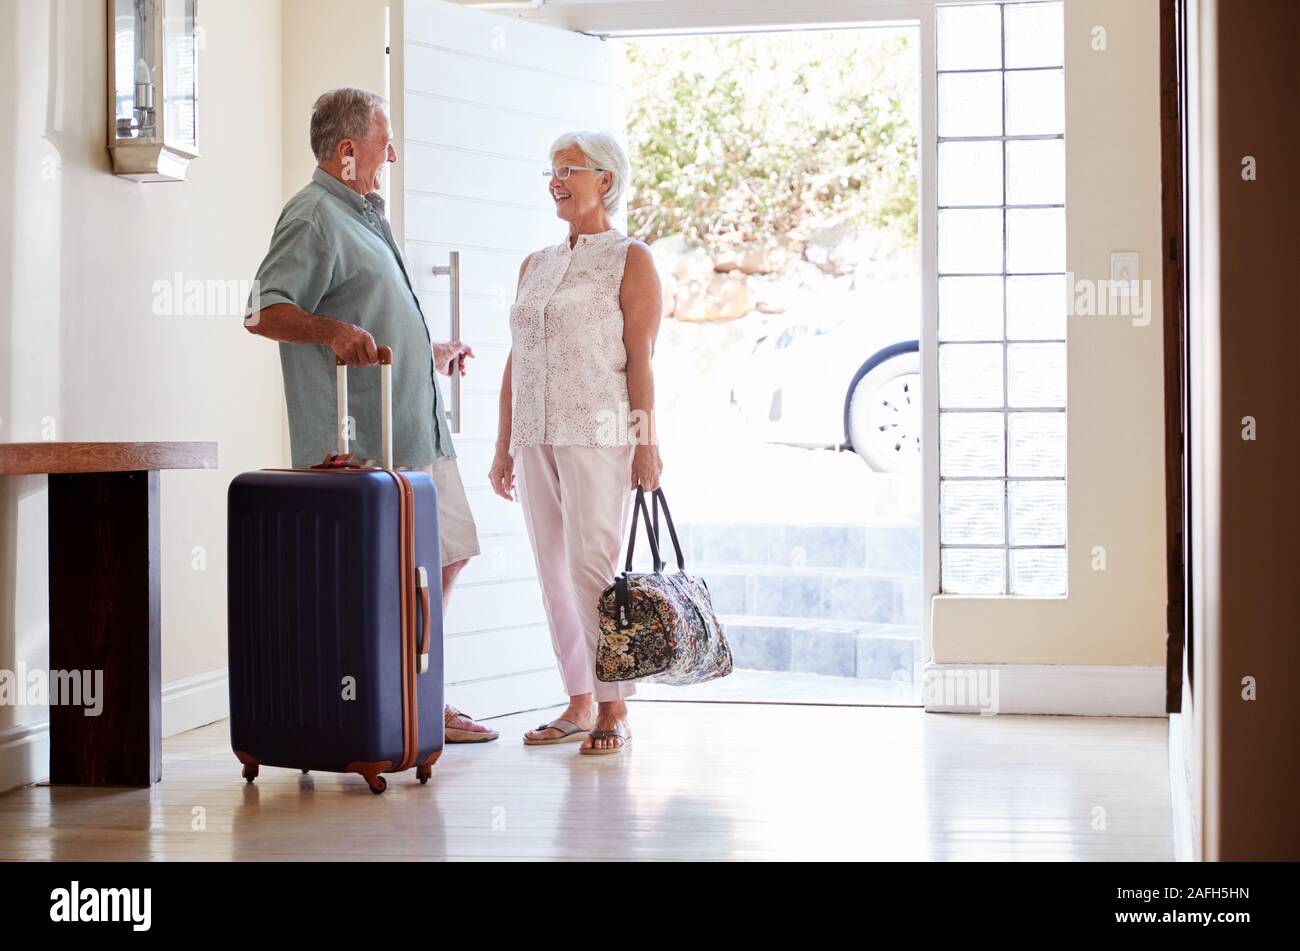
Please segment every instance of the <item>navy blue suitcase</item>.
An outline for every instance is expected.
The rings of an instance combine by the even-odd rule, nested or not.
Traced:
[[[383,443],[387,469],[352,465],[344,427],[340,427],[340,451],[312,469],[264,470],[238,475],[228,492],[228,634],[231,743],[250,783],[263,765],[360,774],[377,795],[387,787],[382,773],[416,769],[419,782],[427,782],[444,743],[441,568],[436,489],[426,472],[395,472],[391,466],[391,352],[381,347],[384,405]],[[340,418],[346,418],[346,368],[340,368]]]

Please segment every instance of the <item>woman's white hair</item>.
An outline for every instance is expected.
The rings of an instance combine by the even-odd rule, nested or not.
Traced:
[[[618,214],[621,197],[627,185],[630,173],[628,160],[626,154],[614,135],[606,131],[576,131],[561,135],[550,147],[550,157],[553,163],[557,153],[574,146],[585,155],[592,166],[611,173],[613,182],[603,196],[603,203],[610,214]]]

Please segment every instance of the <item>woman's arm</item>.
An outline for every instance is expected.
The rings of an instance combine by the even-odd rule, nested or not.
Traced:
[[[496,494],[508,500],[513,500],[515,487],[514,464],[509,448],[512,432],[512,351],[507,358],[503,374],[499,397],[498,435],[495,447],[494,458],[489,474],[490,485]],[[517,289],[522,286],[522,281],[532,255],[528,255],[521,264]]]
[[[499,396],[498,435],[496,445],[497,450],[503,450],[508,451],[512,433],[512,365],[513,351],[507,356]]]
[[[627,357],[626,372],[633,433],[636,443],[630,475],[631,488],[641,486],[649,491],[658,488],[662,469],[656,431],[654,382],[652,368],[652,359],[662,313],[662,291],[650,249],[643,242],[635,241],[629,246],[620,295],[620,302],[624,320],[623,339]]]

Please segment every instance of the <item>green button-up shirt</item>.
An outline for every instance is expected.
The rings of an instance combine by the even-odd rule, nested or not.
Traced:
[[[354,324],[370,332],[377,345],[393,349],[393,464],[418,468],[431,464],[436,456],[455,456],[437,384],[428,330],[404,259],[384,215],[383,199],[377,194],[360,195],[319,167],[308,185],[285,204],[258,274],[255,296],[249,303],[249,313],[280,303],[292,303],[306,312]],[[318,464],[337,444],[335,355],[328,346],[281,343],[280,350],[287,406],[293,466]],[[360,458],[381,459],[379,371],[374,367],[349,371],[349,412],[354,426],[350,448]]]

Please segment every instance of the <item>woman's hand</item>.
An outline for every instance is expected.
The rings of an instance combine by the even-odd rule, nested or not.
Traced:
[[[514,501],[515,480],[514,461],[507,448],[498,445],[489,473],[490,486],[497,495],[509,501]]]
[[[647,491],[653,491],[659,487],[663,467],[657,445],[649,443],[637,445],[633,457],[630,476],[631,488],[635,489],[639,486]]]

